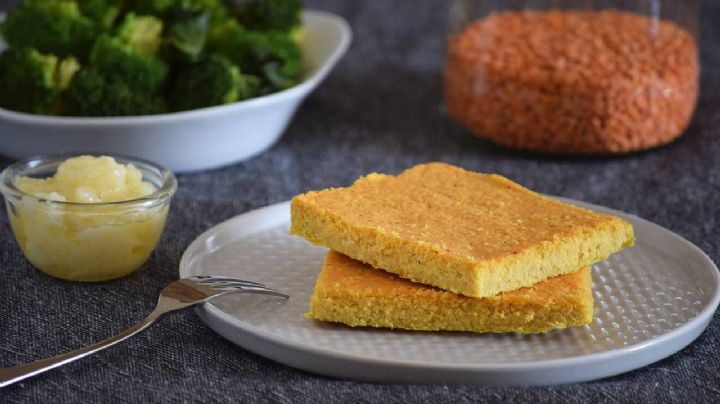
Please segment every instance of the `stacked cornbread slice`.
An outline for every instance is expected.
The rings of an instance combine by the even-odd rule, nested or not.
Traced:
[[[318,278],[308,314],[310,318],[354,325],[426,330],[453,330],[483,332],[543,332],[551,329],[586,324],[592,320],[592,292],[589,266],[634,243],[632,226],[620,218],[595,213],[541,196],[500,176],[474,173],[447,164],[433,163],[414,167],[397,176],[371,174],[358,180],[350,187],[311,192],[294,198],[291,207],[291,232],[332,250]]]

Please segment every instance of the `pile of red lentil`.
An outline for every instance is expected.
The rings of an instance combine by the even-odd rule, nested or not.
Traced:
[[[611,10],[601,11],[541,11],[500,12],[470,23],[461,34],[451,38],[444,74],[446,103],[449,113],[474,134],[500,144],[520,149],[557,154],[608,154],[634,151],[667,143],[681,135],[689,123],[696,103],[699,77],[698,49],[693,36],[677,24],[636,14]]]

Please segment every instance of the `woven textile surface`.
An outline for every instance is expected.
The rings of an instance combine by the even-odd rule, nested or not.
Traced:
[[[683,139],[657,150],[610,159],[559,159],[515,153],[470,138],[451,124],[441,110],[441,71],[444,52],[448,2],[383,0],[361,1],[306,0],[306,6],[343,15],[355,31],[351,49],[323,84],[306,100],[280,142],[264,154],[227,168],[179,176],[179,187],[162,240],[149,262],[135,274],[120,280],[97,284],[79,284],[55,280],[36,271],[23,257],[13,238],[4,209],[0,218],[0,368],[64,352],[105,338],[134,324],[151,311],[161,288],[177,278],[179,259],[192,239],[218,222],[250,210],[286,200],[306,190],[350,184],[357,176],[374,171],[394,173],[421,162],[445,161],[478,171],[499,173],[540,192],[582,200],[635,214],[672,230],[699,246],[716,262],[720,261],[720,80],[720,1],[706,1],[703,9],[701,98],[693,122]],[[256,355],[230,343],[209,329],[191,310],[166,317],[145,332],[109,350],[10,387],[0,390],[0,402],[329,402],[520,402],[549,403],[581,401],[654,402],[720,402],[720,319],[717,313],[708,328],[693,344],[666,359],[636,371],[594,382],[544,387],[481,387],[469,385],[399,385],[363,383],[327,378],[290,368]],[[13,2],[0,0],[0,9],[7,9]],[[12,162],[0,157],[0,168]]]

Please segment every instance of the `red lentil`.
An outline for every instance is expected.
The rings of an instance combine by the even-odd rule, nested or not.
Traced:
[[[444,75],[445,99],[449,113],[477,136],[514,148],[558,154],[604,154],[629,152],[664,144],[680,136],[689,124],[697,98],[699,74],[698,49],[693,36],[677,24],[632,13],[611,10],[599,11],[539,11],[500,12],[473,22],[459,36],[451,37]]]

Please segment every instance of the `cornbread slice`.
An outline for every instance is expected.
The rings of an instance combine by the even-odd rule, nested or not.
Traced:
[[[442,163],[432,163],[414,167],[397,176],[371,174],[356,181],[351,187],[330,189],[296,196],[291,203],[291,233],[374,266],[412,280],[469,296],[484,297],[532,285],[547,278],[564,274],[605,259],[612,253],[634,243],[633,227],[621,218],[596,213],[541,196],[501,176],[474,173]]]
[[[310,302],[310,312],[305,316],[318,320],[343,323],[352,326],[365,326],[433,331],[509,332],[532,333],[545,332],[552,329],[583,325],[593,321],[593,303],[590,268],[585,267],[569,274],[548,279],[530,287],[483,298],[474,298],[456,294],[425,285],[412,282],[331,251],[327,256],[322,270],[317,279],[315,289]]]

